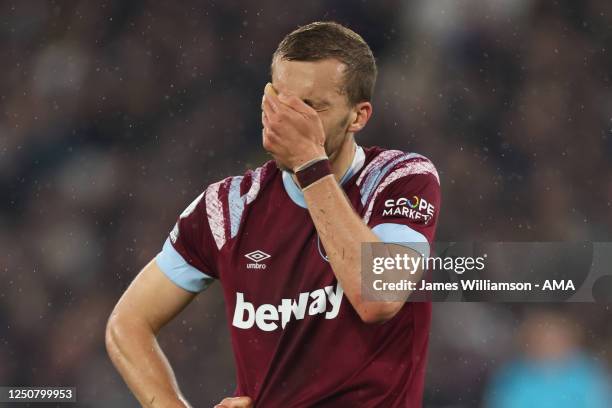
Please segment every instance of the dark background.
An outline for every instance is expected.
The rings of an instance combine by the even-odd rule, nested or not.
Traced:
[[[450,241],[505,241],[610,240],[612,221],[612,1],[463,0],[375,1],[105,1],[0,1],[0,385],[76,385],[81,407],[124,407],[137,405],[106,356],[103,339],[105,322],[115,302],[139,269],[157,254],[180,212],[210,183],[268,160],[260,144],[260,100],[269,72],[270,56],[284,35],[298,26],[316,20],[334,20],[348,25],[367,39],[377,59],[380,73],[374,101],[374,117],[357,137],[358,143],[420,152],[436,163],[442,183],[442,211],[436,239]],[[425,402],[428,407],[479,407],[497,370],[524,350],[519,332],[537,305],[465,304],[435,304]],[[220,289],[215,284],[163,331],[160,338],[186,395],[195,406],[206,407],[233,392],[233,364]],[[612,313],[606,304],[546,305],[579,333],[574,344],[604,368],[612,363]]]

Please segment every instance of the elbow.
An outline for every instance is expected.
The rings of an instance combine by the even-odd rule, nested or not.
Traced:
[[[105,331],[105,345],[107,353],[113,362],[117,361],[123,354],[123,350],[125,347],[125,342],[129,340],[130,336],[134,332],[132,323],[121,314],[115,310],[108,319]]]
[[[383,302],[385,303],[365,304],[357,310],[359,316],[364,323],[369,324],[381,324],[390,320],[398,313],[401,308],[402,304],[395,302]]]
[[[118,353],[119,349],[118,345],[121,331],[121,325],[120,320],[114,311],[109,318],[106,325],[105,334],[105,343],[106,349],[108,354],[111,359]]]
[[[143,319],[131,314],[127,315],[126,313],[115,308],[107,321],[105,331],[105,344],[106,350],[111,360],[115,361],[124,355],[126,348],[135,341],[139,342],[151,338],[155,338],[157,331],[153,329],[151,325]]]

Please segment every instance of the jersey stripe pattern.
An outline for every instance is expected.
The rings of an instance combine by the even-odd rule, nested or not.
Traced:
[[[272,160],[257,169],[213,183],[182,213],[157,259],[159,267],[176,285],[198,293],[214,280],[220,284],[223,292],[236,368],[236,395],[247,395],[254,399],[256,407],[305,407],[337,408],[348,407],[420,407],[422,398],[431,312],[431,302],[407,302],[393,318],[384,324],[365,324],[349,302],[335,276],[299,189],[290,176],[278,169]],[[426,255],[434,239],[440,208],[440,178],[432,162],[422,155],[374,147],[358,148],[352,164],[340,185],[354,210],[383,242],[398,242]]]

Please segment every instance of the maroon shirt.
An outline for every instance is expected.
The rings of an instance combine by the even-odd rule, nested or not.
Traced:
[[[212,280],[219,280],[224,292],[237,373],[236,397],[244,395],[253,398],[256,407],[421,407],[431,312],[430,302],[406,303],[392,319],[382,324],[365,324],[345,297],[328,261],[300,192],[288,173],[279,171],[274,162],[268,162],[261,167],[238,177],[230,177],[211,185],[183,212],[157,260],[160,267],[177,285],[194,292],[202,291]],[[433,164],[423,156],[373,147],[365,149],[358,147],[351,167],[341,182],[354,209],[384,242],[433,242],[440,204],[439,178]]]

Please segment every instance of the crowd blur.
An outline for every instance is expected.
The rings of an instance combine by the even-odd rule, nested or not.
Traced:
[[[469,0],[257,1],[0,1],[0,385],[77,385],[80,407],[128,407],[137,404],[106,357],[103,338],[105,321],[119,296],[142,266],[158,253],[178,214],[207,184],[269,160],[260,145],[260,105],[262,90],[269,77],[270,56],[283,36],[299,25],[318,20],[333,20],[346,24],[364,37],[376,56],[380,71],[371,122],[357,137],[359,143],[420,152],[436,163],[442,183],[442,211],[436,239],[451,241],[499,241],[610,240],[612,225],[612,2],[605,0]],[[542,401],[543,390],[566,391],[573,407],[612,406],[606,396],[607,373],[612,363],[612,312],[608,305],[574,304],[533,305],[535,304],[434,304],[425,407],[507,407],[554,406],[556,400]],[[208,406],[234,391],[233,362],[219,285],[213,285],[161,333],[160,340],[174,367],[182,389],[195,406]],[[572,378],[593,392],[568,395]],[[517,391],[540,396],[535,405],[515,398]]]

